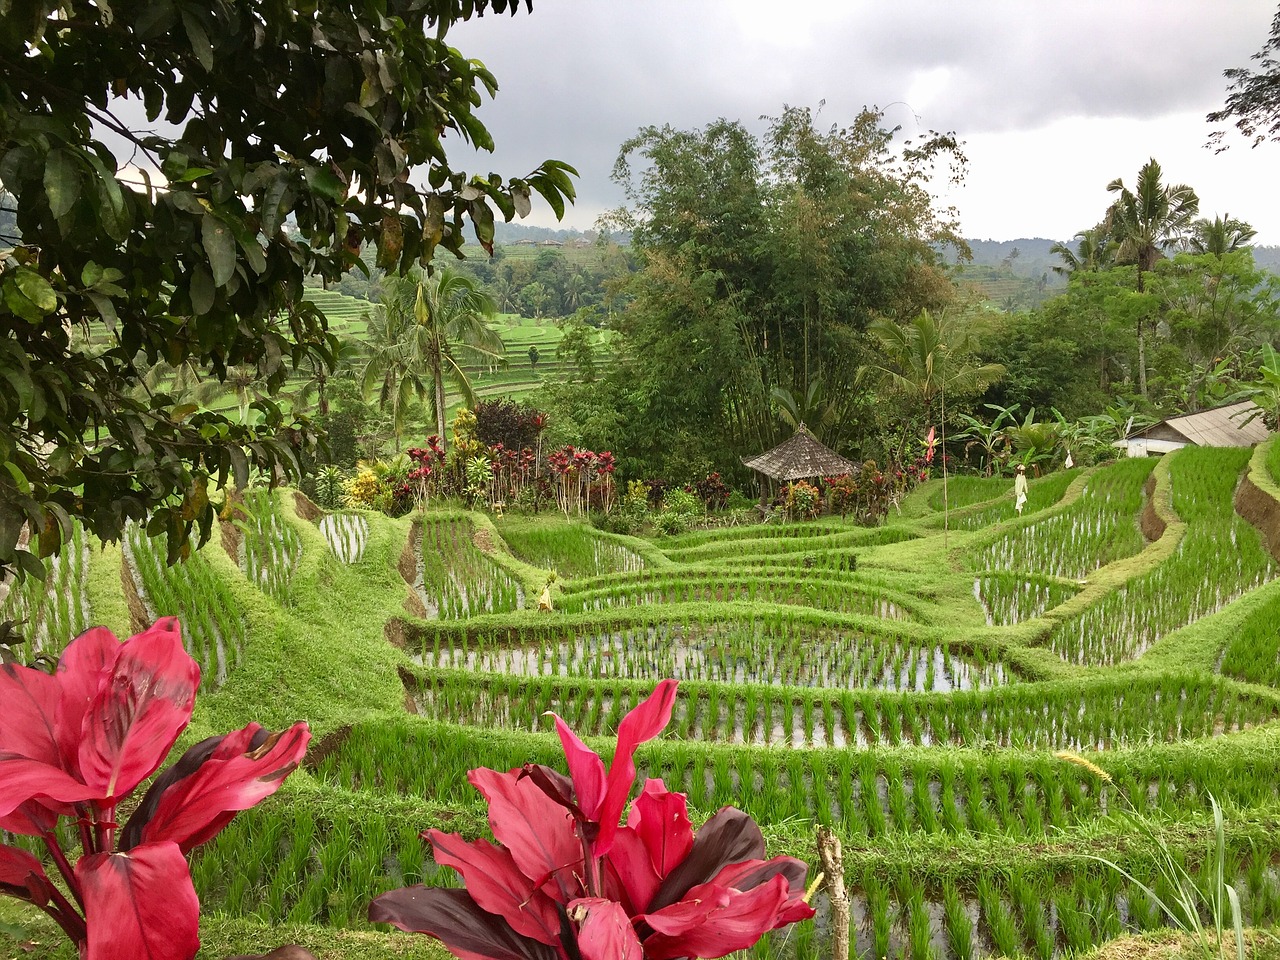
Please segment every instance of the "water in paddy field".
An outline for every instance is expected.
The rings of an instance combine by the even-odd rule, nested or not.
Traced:
[[[510,675],[645,679],[662,678],[851,689],[868,688],[899,691],[934,692],[981,689],[1011,681],[1002,664],[971,662],[941,645],[915,643],[899,638],[824,631],[775,638],[753,627],[735,629],[722,625],[687,625],[673,624],[559,638],[521,646],[476,641],[474,645],[425,650],[419,659],[422,665]]]
[[[611,609],[688,602],[721,602],[758,601],[799,605],[836,612],[861,614],[889,620],[913,620],[912,614],[892,601],[876,594],[856,589],[840,588],[815,588],[811,583],[778,581],[757,583],[685,581],[663,586],[636,585],[599,593],[567,594],[563,602],[564,609],[572,611],[602,611]]]
[[[505,570],[473,545],[470,540],[470,526],[461,520],[438,525],[432,530],[425,530],[417,546],[417,570],[414,588],[430,619],[461,619],[486,613],[505,612],[524,608],[526,600],[523,586]]]
[[[344,564],[351,564],[359,561],[363,555],[369,535],[369,526],[365,517],[355,514],[328,514],[320,520],[319,528],[336,558]]]

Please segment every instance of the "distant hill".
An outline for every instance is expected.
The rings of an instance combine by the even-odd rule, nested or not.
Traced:
[[[1005,310],[1029,309],[1035,307],[1065,287],[1066,279],[1053,271],[1053,267],[1061,265],[1061,259],[1049,252],[1057,241],[1043,238],[1020,238],[1006,241],[971,239],[967,240],[973,253],[973,261],[962,264],[957,263],[954,249],[948,247],[943,257],[955,267],[954,277],[962,287],[968,287]]]

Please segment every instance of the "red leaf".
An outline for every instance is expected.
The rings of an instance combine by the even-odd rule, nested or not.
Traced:
[[[39,836],[52,830],[56,824],[58,815],[40,801],[32,800],[22,803],[10,813],[0,817],[0,829],[23,835]],[[74,808],[67,806],[68,815],[73,812]]]
[[[113,798],[125,795],[158,768],[189,721],[200,674],[198,665],[183,648],[177,619],[166,618],[123,644],[107,681],[99,689],[82,721],[82,740],[78,751],[79,769],[85,782],[100,789],[102,797]]]
[[[82,737],[83,717],[109,676],[122,649],[122,645],[110,631],[102,627],[94,627],[78,636],[64,649],[55,676],[61,688],[55,727],[64,768],[78,774],[78,752]]]
[[[47,798],[63,802],[75,802],[98,798],[98,791],[79,782],[57,767],[11,754],[0,753],[0,817],[5,817],[32,799]]]
[[[4,664],[0,669],[0,704],[4,705],[4,723],[0,730],[0,751],[8,752],[53,765],[60,765],[55,723],[60,687],[56,678],[41,671],[14,664]]]
[[[570,906],[570,916],[581,923],[576,940],[582,960],[645,960],[644,951],[627,914],[617,902],[597,898],[575,900]]]
[[[541,887],[551,886],[547,893],[565,905],[580,895],[583,853],[571,816],[565,808],[550,798],[530,778],[518,778],[518,770],[504,773],[480,767],[469,772],[469,780],[489,802],[489,822],[495,837],[511,854],[519,870]]]
[[[619,727],[617,748],[610,765],[605,796],[598,814],[601,829],[594,845],[595,854],[602,856],[608,852],[635,779],[636,772],[633,757],[636,747],[658,736],[669,723],[677,689],[677,681],[669,679],[660,682],[654,692],[624,717]]]
[[[516,933],[504,919],[481,910],[466,890],[431,888],[418,885],[388,892],[377,897],[370,903],[369,918],[372,922],[389,923],[404,931],[423,933],[441,940],[460,960],[556,960],[560,956],[555,949]]]
[[[710,818],[697,833],[689,855],[665,879],[650,909],[658,910],[683,898],[692,887],[710,881],[727,866],[749,860],[762,860],[765,852],[764,839],[757,824],[745,813],[732,807],[724,807]]]
[[[30,899],[30,880],[34,877],[38,885],[48,883],[40,861],[27,851],[11,846],[0,844],[0,891],[25,899]]]
[[[191,960],[199,947],[198,929],[199,905],[184,856],[175,843],[142,844],[127,853],[87,855],[76,863],[75,874],[82,890],[88,934],[87,948],[81,954],[82,960]]]
[[[482,839],[469,843],[457,835],[430,829],[428,833],[436,863],[454,868],[462,877],[469,893],[481,909],[504,918],[516,932],[552,946],[559,943],[560,921],[553,901],[538,889],[536,883],[519,871],[509,851],[495,846]]]
[[[716,958],[753,946],[763,934],[776,926],[778,913],[787,900],[787,883],[784,877],[779,876],[747,892],[706,884],[691,888],[686,898],[660,911],[639,917],[655,931],[643,941],[648,960],[670,960],[687,957]]]
[[[686,799],[683,794],[668,791],[660,778],[648,779],[633,805],[629,823],[643,841],[658,875],[664,878],[687,857],[693,845],[694,837],[687,811]]]
[[[576,801],[583,814],[590,819],[595,819],[605,796],[605,772],[603,763],[598,754],[588,748],[558,715],[552,714],[566,757],[567,763],[573,782]]]
[[[612,848],[607,856],[603,858],[604,870],[604,892],[606,896],[622,902],[629,915],[639,914],[648,910],[661,884],[661,878],[655,870],[648,850],[637,832],[627,825],[616,831]]]
[[[239,811],[249,809],[274,792],[301,761],[311,736],[307,723],[301,721],[282,733],[270,735],[256,723],[218,738],[212,738],[191,748],[152,785],[121,837],[121,849],[128,849],[138,843],[172,839],[186,852],[213,838]]]

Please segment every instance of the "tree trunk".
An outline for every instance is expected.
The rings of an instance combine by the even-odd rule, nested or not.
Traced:
[[[1140,394],[1144,400],[1148,399],[1145,345],[1142,320],[1139,320],[1137,325],[1138,365],[1138,384]]]
[[[1146,360],[1143,323],[1141,315],[1137,321],[1138,371],[1139,392],[1144,400],[1148,399]],[[1140,256],[1137,266],[1137,290],[1139,294],[1144,293],[1143,270]]]
[[[438,342],[433,344],[432,357],[432,368],[434,400],[437,430],[442,451],[447,451],[445,416],[445,400],[442,371],[442,361],[439,344]]]

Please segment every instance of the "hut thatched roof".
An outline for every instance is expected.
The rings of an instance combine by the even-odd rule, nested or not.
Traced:
[[[744,466],[782,482],[787,482],[821,476],[834,476],[858,472],[856,465],[835,453],[820,442],[801,424],[793,436],[770,450],[751,458],[743,458]]]

